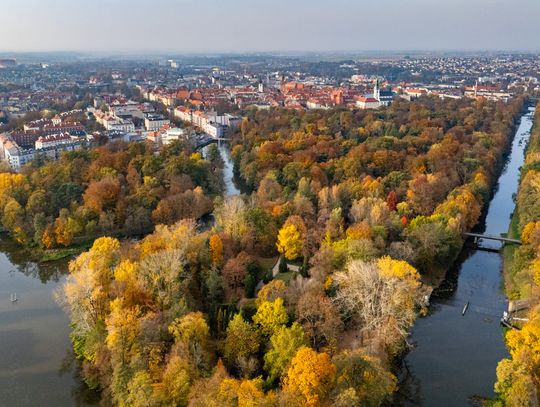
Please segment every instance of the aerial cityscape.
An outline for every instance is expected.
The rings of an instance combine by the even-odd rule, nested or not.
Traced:
[[[97,0],[87,5],[66,1],[4,0],[0,46],[0,406],[243,407],[466,406],[511,407],[540,406],[540,112],[535,109],[540,97],[540,2],[521,0],[513,4],[499,0],[324,1],[273,2],[166,0]]]

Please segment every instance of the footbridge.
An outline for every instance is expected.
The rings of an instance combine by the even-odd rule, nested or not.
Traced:
[[[474,238],[475,243],[477,243],[480,239],[489,240],[494,240],[502,242],[504,244],[516,244],[520,245],[522,244],[521,240],[501,236],[497,236],[477,233],[473,233],[467,232],[469,233],[464,233],[464,236]]]

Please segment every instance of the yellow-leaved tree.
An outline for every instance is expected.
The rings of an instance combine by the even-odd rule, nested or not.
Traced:
[[[302,237],[297,227],[293,224],[289,224],[280,229],[278,233],[278,239],[276,244],[278,251],[282,254],[289,260],[293,260],[299,257],[302,253],[303,246]]]
[[[288,317],[286,309],[283,303],[283,298],[278,298],[273,301],[264,301],[258,308],[257,312],[252,318],[255,323],[259,325],[262,333],[268,336],[272,335],[275,331],[288,322]]]
[[[220,385],[218,395],[223,406],[252,407],[268,407],[276,405],[276,395],[272,392],[265,394],[263,390],[263,382],[260,377],[252,380],[242,379],[225,378]]]
[[[540,306],[538,306],[529,313],[529,321],[525,324],[521,330],[511,330],[507,332],[506,339],[507,345],[512,359],[504,359],[498,364],[497,371],[497,382],[495,385],[495,390],[504,402],[506,406],[538,406],[540,401],[537,390],[540,376]]]
[[[284,383],[283,390],[294,395],[298,400],[300,405],[310,407],[317,406],[326,399],[334,381],[336,373],[336,366],[332,363],[328,354],[324,353],[319,353],[312,349],[307,347],[301,347],[291,361]]]
[[[210,237],[209,243],[210,247],[212,264],[216,265],[220,265],[222,263],[223,259],[223,245],[222,240],[218,234],[215,234]]]

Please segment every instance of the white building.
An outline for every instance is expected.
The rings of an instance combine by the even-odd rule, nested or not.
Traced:
[[[58,146],[72,143],[76,141],[78,137],[73,137],[68,133],[63,133],[59,134],[55,134],[43,136],[38,137],[35,143],[35,149],[38,150],[45,149]]]
[[[361,109],[378,109],[381,105],[380,101],[372,97],[359,97],[356,102],[356,106]]]
[[[211,122],[207,122],[203,127],[204,132],[214,138],[223,138],[224,136],[224,126],[220,124]]]
[[[126,116],[139,117],[137,118],[143,119],[146,113],[153,111],[145,104],[141,104],[129,101],[125,104],[110,105],[110,114],[117,117]]]
[[[175,141],[182,140],[186,138],[186,134],[184,130],[179,128],[170,128],[165,131],[165,132],[161,134],[161,140],[162,144],[166,145],[170,144]]]
[[[166,125],[170,124],[170,120],[166,119],[162,116],[156,115],[149,115],[149,116],[145,118],[145,129],[148,131],[156,131],[158,130],[165,125]]]
[[[135,125],[131,119],[123,119],[111,117],[105,119],[103,124],[107,131],[135,132]]]
[[[18,171],[21,167],[30,162],[34,159],[36,154],[35,150],[31,149],[28,150],[20,148],[16,143],[9,141],[4,145],[4,158],[9,164],[11,168]]]
[[[51,119],[53,126],[60,126],[62,123],[62,118],[58,115],[56,115]]]
[[[224,137],[226,129],[229,128],[234,129],[239,127],[242,122],[243,118],[229,114],[219,115],[215,112],[211,112],[193,111],[184,107],[179,107],[174,110],[174,114],[176,118],[200,128],[214,138],[220,138]]]
[[[373,94],[373,98],[379,101],[381,106],[388,106],[392,103],[393,99],[393,92],[390,90],[381,90],[379,85],[379,81],[377,80],[376,80],[374,89]]]

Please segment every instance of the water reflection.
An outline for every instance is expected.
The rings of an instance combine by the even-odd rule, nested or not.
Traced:
[[[78,376],[79,371],[75,363],[69,338],[70,329],[68,317],[53,298],[53,294],[64,280],[67,269],[67,261],[63,261],[40,265],[32,261],[32,253],[23,249],[4,235],[0,241],[0,405],[13,406],[80,406],[91,405],[96,399],[95,394],[89,392]],[[9,300],[12,293],[17,293],[18,302],[13,303]]]

